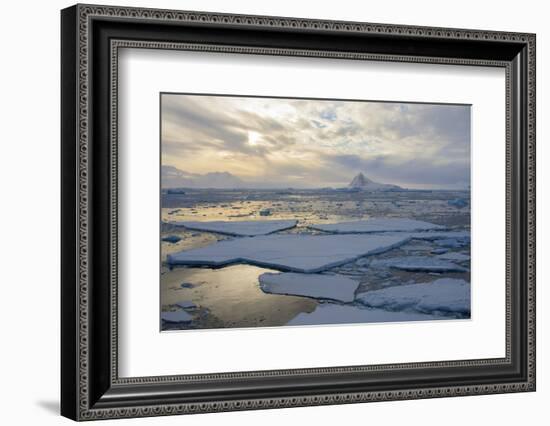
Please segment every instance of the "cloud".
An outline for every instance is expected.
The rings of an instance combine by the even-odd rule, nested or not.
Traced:
[[[470,106],[352,101],[335,101],[162,94],[162,150],[163,164],[173,165],[182,170],[200,174],[227,171],[243,180],[270,184],[274,181],[283,186],[344,186],[360,170],[373,179],[406,187],[456,187],[469,185],[470,151]]]

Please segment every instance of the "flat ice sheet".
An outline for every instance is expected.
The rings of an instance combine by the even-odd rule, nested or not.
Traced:
[[[402,256],[384,259],[375,259],[369,265],[374,268],[387,267],[408,271],[441,272],[466,272],[467,268],[455,264],[449,261],[429,256]]]
[[[470,284],[462,279],[442,278],[429,283],[423,283],[397,286],[368,292],[357,296],[358,301],[370,307],[398,311],[415,311],[423,313],[431,313],[437,312],[470,314]]]
[[[419,313],[411,312],[396,312],[373,308],[344,305],[340,305],[329,303],[322,303],[312,313],[301,313],[288,322],[287,325],[316,325],[329,324],[364,323],[394,322],[405,321],[417,321],[441,319],[442,317]]]
[[[184,227],[191,230],[210,232],[234,236],[252,236],[265,235],[295,227],[298,221],[296,220],[254,220],[252,221],[187,221],[171,222],[172,224]]]
[[[470,231],[446,231],[424,232],[412,233],[411,238],[431,241],[433,241],[448,239],[455,239],[459,241],[466,242],[470,242]]]
[[[303,296],[321,299],[330,299],[345,302],[353,302],[355,295],[359,282],[343,276],[337,275],[306,274],[300,273],[265,273],[259,276],[260,285],[263,291],[269,293]]]
[[[444,227],[439,225],[417,220],[402,218],[371,218],[371,219],[330,224],[323,224],[309,225],[310,228],[327,232],[337,233],[341,234],[358,233],[387,232],[408,231],[424,231],[429,230],[444,229]]]
[[[329,268],[347,263],[365,255],[380,253],[401,245],[409,240],[409,234],[404,233],[392,235],[307,235],[289,234],[261,236],[223,241],[218,242],[206,247],[178,252],[167,256],[167,264],[172,265],[198,265],[218,267],[238,263],[247,263],[259,266],[285,271],[308,273],[320,272]]]

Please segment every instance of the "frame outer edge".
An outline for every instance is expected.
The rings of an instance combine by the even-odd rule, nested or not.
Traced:
[[[535,390],[535,325],[534,318],[535,288],[535,235],[535,182],[534,152],[535,146],[535,39],[534,34],[392,25],[259,16],[233,15],[202,12],[194,12],[87,5],[74,6],[76,17],[77,52],[75,52],[78,114],[77,132],[78,148],[76,155],[77,179],[77,233],[78,279],[76,320],[78,327],[74,344],[78,357],[75,368],[76,382],[74,386],[77,404],[75,416],[77,420],[87,420],[118,417],[134,417],[188,413],[287,407],[373,401],[440,397]],[[167,404],[159,406],[132,408],[94,409],[89,407],[88,375],[89,371],[88,342],[88,202],[88,77],[88,63],[89,33],[88,20],[90,16],[202,23],[284,28],[325,30],[329,32],[349,31],[354,32],[410,35],[416,37],[434,37],[438,38],[506,41],[526,44],[528,48],[528,154],[528,172],[529,176],[527,202],[529,206],[528,215],[529,243],[527,253],[529,273],[527,287],[529,313],[528,338],[528,378],[526,382],[473,386],[452,386],[445,389],[437,388],[352,394],[333,394],[318,396],[272,398],[267,400],[226,401],[198,404]]]
[[[60,410],[61,414],[74,420],[78,419],[78,391],[79,383],[77,371],[78,367],[78,341],[79,337],[78,324],[78,304],[77,300],[78,286],[77,273],[78,263],[76,236],[78,221],[76,215],[78,189],[76,168],[78,154],[76,148],[76,132],[78,119],[75,106],[77,102],[77,48],[78,44],[77,35],[77,6],[72,6],[61,11],[61,95],[61,163],[62,167],[61,176],[61,249],[62,253],[61,266],[61,402]]]

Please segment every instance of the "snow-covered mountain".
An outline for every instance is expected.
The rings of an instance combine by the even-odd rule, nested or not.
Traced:
[[[363,173],[359,173],[359,174],[355,176],[348,186],[349,189],[357,190],[376,191],[383,191],[402,190],[402,188],[396,185],[380,183],[374,181],[365,176]]]
[[[228,189],[240,188],[245,187],[245,183],[239,178],[228,172],[215,172],[203,174],[189,173],[172,166],[163,165],[161,170],[162,188],[205,188]]]

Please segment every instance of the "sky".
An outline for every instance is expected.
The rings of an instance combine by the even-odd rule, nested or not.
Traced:
[[[345,187],[359,171],[374,181],[398,185],[407,188],[446,189],[463,189],[470,185],[470,106],[379,102],[188,95],[184,94],[161,94],[161,142],[163,170],[181,172],[188,179],[230,178],[255,187],[287,187],[302,188]]]

